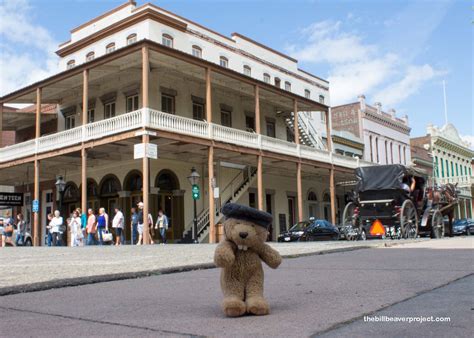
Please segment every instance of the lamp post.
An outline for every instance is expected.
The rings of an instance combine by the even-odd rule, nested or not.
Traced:
[[[192,238],[194,243],[197,243],[197,200],[198,200],[200,196],[200,192],[198,184],[199,182],[200,176],[199,174],[194,167],[192,167],[190,175],[186,178],[188,178],[188,180],[192,186],[192,195],[194,203],[194,216],[193,225]]]
[[[62,212],[64,193],[66,185],[66,183],[62,175],[58,175],[56,178],[56,183],[55,183],[57,191],[58,193],[59,191],[59,198],[58,209],[61,215],[64,213]],[[66,232],[66,247],[67,245],[67,230]],[[65,219],[63,214],[63,219],[64,220]],[[63,240],[61,239],[60,239],[61,241]]]

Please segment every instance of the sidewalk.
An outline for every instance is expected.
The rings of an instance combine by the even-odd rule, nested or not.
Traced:
[[[150,275],[214,267],[213,256],[216,244],[170,244],[168,245],[131,246],[96,246],[71,248],[67,247],[40,247],[34,248],[16,247],[0,249],[0,258],[2,270],[0,277],[0,295],[53,288],[71,285],[78,285],[106,281],[141,277]],[[381,247],[424,241],[419,239],[412,241],[383,241],[379,240],[351,242],[347,241],[294,243],[270,243],[285,257],[291,257],[329,252]]]

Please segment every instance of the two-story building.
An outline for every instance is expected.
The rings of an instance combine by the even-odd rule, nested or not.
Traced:
[[[440,128],[431,124],[427,128],[427,134],[424,138],[432,157],[433,163],[433,176],[436,183],[441,184],[451,183],[456,184],[459,192],[459,203],[455,213],[455,218],[472,218],[472,184],[473,184],[471,163],[474,153],[469,144],[462,139],[453,124],[449,123]]]
[[[408,125],[408,117],[398,118],[394,109],[390,109],[387,113],[382,110],[382,104],[378,102],[373,105],[366,104],[366,99],[364,95],[360,95],[357,102],[336,106],[331,108],[332,128],[336,131],[347,131],[364,141],[364,160],[380,164],[398,164],[409,165],[411,161],[410,146],[410,132],[411,128]]]
[[[351,179],[355,167],[367,164],[362,160],[334,153],[331,142],[324,146],[317,135],[306,127],[301,112],[323,112],[329,121],[329,85],[327,81],[300,69],[296,60],[238,33],[228,37],[152,4],[137,5],[130,1],[71,30],[71,39],[58,47],[62,72],[0,97],[0,126],[2,131],[16,129],[18,117],[4,112],[4,105],[16,103],[34,103],[36,108],[34,121],[24,119],[21,127],[32,131],[26,139],[17,140],[16,144],[0,148],[0,184],[11,185],[39,203],[39,211],[33,213],[32,227],[35,245],[39,245],[45,232],[46,216],[61,203],[61,211],[67,216],[76,207],[97,209],[103,206],[111,216],[118,205],[129,220],[131,208],[143,200],[145,214],[163,209],[170,219],[169,237],[175,241],[190,237],[193,232],[199,241],[215,241],[215,226],[221,221],[220,206],[230,201],[245,204],[270,212],[274,217],[269,239],[275,239],[281,230],[308,217],[323,217],[336,222],[338,207],[343,208],[344,191],[337,190],[335,182]],[[194,230],[194,205],[189,178],[193,166],[199,174],[200,198],[197,202],[197,229]],[[43,113],[45,106],[56,105],[54,117]],[[59,175],[66,183],[64,190],[56,182]],[[330,136],[329,122],[326,129]]]

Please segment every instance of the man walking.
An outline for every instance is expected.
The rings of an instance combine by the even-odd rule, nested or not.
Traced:
[[[138,225],[138,214],[136,210],[137,209],[133,207],[132,209],[131,207],[131,238],[132,236],[131,243],[132,245],[136,243],[137,239],[138,231],[137,229]]]
[[[168,227],[169,225],[167,216],[165,215],[162,209],[160,209],[158,213],[158,216],[157,221],[155,225],[155,229],[159,228],[160,234],[162,239],[162,243],[165,244],[166,244],[167,241],[166,236],[166,232],[168,229]]]

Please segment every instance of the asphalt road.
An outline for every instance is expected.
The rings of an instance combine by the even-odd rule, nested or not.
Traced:
[[[265,293],[271,307],[271,314],[263,317],[248,316],[235,319],[224,318],[220,308],[221,294],[219,286],[219,269],[211,269],[70,287],[0,297],[0,337],[29,336],[192,336],[232,336],[305,337],[309,336],[348,337],[408,337],[433,336],[471,337],[474,330],[473,320],[474,270],[472,249],[459,249],[405,248],[401,247],[368,249],[286,259],[278,270],[266,269]],[[435,316],[450,317],[450,323],[364,323],[364,316]]]

